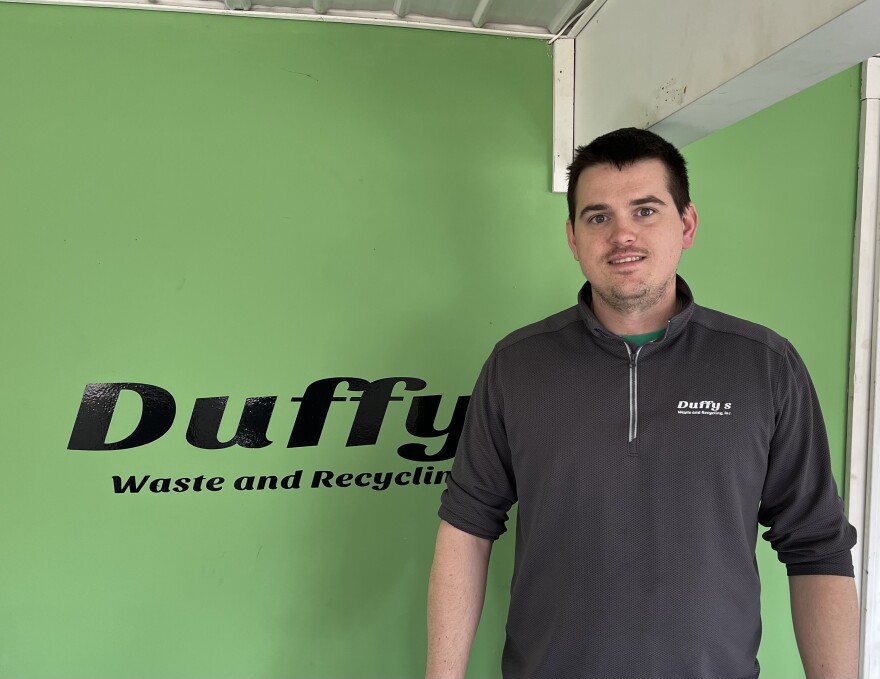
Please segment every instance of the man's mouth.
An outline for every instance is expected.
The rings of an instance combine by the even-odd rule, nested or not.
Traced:
[[[641,261],[645,258],[644,256],[634,255],[620,257],[613,259],[609,260],[609,263],[614,264],[622,264]]]

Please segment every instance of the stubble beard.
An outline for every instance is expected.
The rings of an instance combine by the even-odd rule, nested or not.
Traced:
[[[671,282],[674,280],[674,276],[654,286],[642,282],[635,291],[628,290],[622,286],[613,285],[606,289],[593,288],[593,292],[610,308],[623,315],[629,315],[650,310],[658,305],[664,298]]]

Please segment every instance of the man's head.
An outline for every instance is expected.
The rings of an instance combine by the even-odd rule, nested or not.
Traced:
[[[667,174],[667,187],[681,216],[690,202],[689,191],[689,183],[685,160],[677,149],[663,138],[651,132],[634,128],[623,128],[598,137],[588,144],[577,148],[574,159],[568,168],[568,182],[567,197],[570,222],[575,223],[576,201],[576,190],[581,173],[589,167],[606,164],[611,165],[620,170],[641,160],[655,159],[663,163]]]
[[[579,149],[570,169],[568,237],[569,247],[592,286],[594,311],[607,326],[614,317],[666,322],[675,305],[675,275],[682,251],[692,246],[697,227],[697,213],[689,198],[684,160],[675,148],[655,134],[626,128],[606,135]]]

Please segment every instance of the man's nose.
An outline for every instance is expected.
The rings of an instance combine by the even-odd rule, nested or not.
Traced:
[[[610,236],[613,243],[617,245],[633,243],[636,239],[637,232],[634,224],[629,219],[618,219],[615,224]]]

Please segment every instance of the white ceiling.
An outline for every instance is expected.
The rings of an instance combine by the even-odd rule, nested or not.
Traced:
[[[530,37],[548,39],[569,29],[575,18],[592,0],[24,0],[37,3],[113,7],[134,7],[175,11],[236,14],[319,21],[389,25]]]

